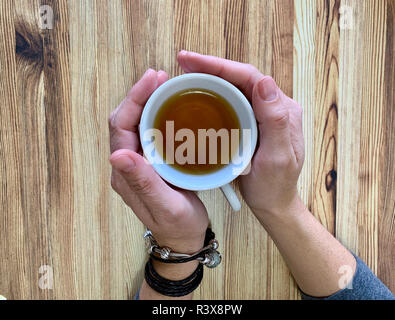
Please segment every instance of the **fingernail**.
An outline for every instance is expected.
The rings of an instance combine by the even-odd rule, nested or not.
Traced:
[[[117,169],[121,171],[126,173],[130,173],[136,166],[136,165],[135,161],[128,156],[122,155],[112,161],[112,165]]]
[[[189,57],[193,54],[192,53],[185,50],[181,50],[179,53],[179,57],[183,59],[180,61],[179,61],[184,71],[188,73],[192,71],[191,70],[188,64],[189,64],[187,57],[188,55]]]
[[[268,78],[261,80],[258,85],[258,90],[259,94],[264,101],[269,102],[276,100],[278,96],[278,88],[276,84],[272,78]]]
[[[152,72],[156,72],[154,69],[150,68],[148,69],[147,69],[143,76],[143,77],[147,75]]]
[[[164,74],[166,74],[166,72],[162,70],[159,70],[158,72],[158,76]]]

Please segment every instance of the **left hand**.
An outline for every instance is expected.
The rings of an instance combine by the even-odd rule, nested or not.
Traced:
[[[171,187],[156,173],[151,165],[143,158],[138,133],[138,126],[144,105],[153,92],[162,84],[168,80],[167,74],[163,71],[156,72],[150,68],[134,86],[120,105],[111,115],[109,119],[111,156],[110,161],[113,167],[111,180],[113,189],[118,193],[141,221],[145,225],[151,230],[159,245],[169,247],[176,252],[185,253],[194,253],[203,247],[205,235],[208,224],[208,215],[205,207],[193,191],[177,190]]]

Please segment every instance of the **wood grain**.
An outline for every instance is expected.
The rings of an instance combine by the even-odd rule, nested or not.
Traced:
[[[0,294],[10,299],[132,299],[140,284],[146,256],[141,236],[145,228],[110,188],[110,174],[107,117],[147,68],[163,69],[172,77],[183,74],[175,59],[178,50],[185,49],[254,64],[266,74],[273,76],[285,93],[295,98],[303,106],[306,159],[299,183],[302,198],[318,219],[349,248],[361,256],[391,290],[395,290],[394,264],[395,168],[395,46],[394,35],[395,0],[368,0],[361,2],[350,0],[247,0],[2,0],[0,4],[0,204]],[[233,213],[219,190],[198,193],[206,206],[223,255],[223,263],[216,270],[206,270],[203,282],[195,294],[195,299],[299,299],[298,290],[278,250],[244,203],[241,212]],[[55,17],[53,30],[40,30],[39,25],[39,7],[44,4],[52,6]],[[42,264],[52,267],[54,275],[53,289],[43,291],[38,284]],[[342,27],[344,8],[352,11],[351,29]]]
[[[356,252],[358,247],[358,239],[359,233],[357,221],[357,206],[359,199],[359,181],[358,177],[359,173],[361,124],[362,85],[363,77],[354,71],[361,69],[361,62],[364,49],[361,39],[364,21],[364,17],[353,1],[342,0],[342,5],[346,6],[352,10],[353,23],[350,29],[343,30],[340,34],[339,51],[339,98],[338,121],[339,121],[338,132],[339,141],[338,146],[338,163],[336,230],[337,238],[352,251]],[[359,14],[354,13],[358,10]]]
[[[0,110],[1,133],[0,137],[1,173],[1,190],[0,194],[1,204],[1,225],[0,240],[1,256],[0,271],[2,275],[11,274],[7,277],[0,277],[1,291],[9,296],[16,297],[26,297],[29,293],[29,280],[24,271],[27,262],[24,253],[21,193],[22,186],[21,178],[22,148],[20,140],[22,127],[18,107],[16,81],[16,57],[15,53],[16,43],[13,8],[10,2],[1,2],[0,37],[0,66],[2,77],[8,81],[0,81],[0,91],[2,104]]]
[[[380,148],[380,155],[384,155],[380,158],[380,171],[381,175],[380,192],[380,202],[378,228],[378,263],[377,275],[391,288],[395,288],[395,278],[392,274],[393,267],[395,264],[395,234],[394,230],[395,224],[395,128],[394,124],[395,122],[395,56],[395,1],[389,1],[386,10],[386,30],[385,35],[386,39],[384,81],[384,85],[383,118],[383,138]]]
[[[316,94],[315,89],[315,64],[310,63],[316,59],[316,48],[315,44],[316,32],[316,0],[307,1],[297,0],[294,4],[295,17],[294,22],[294,36],[293,45],[294,49],[293,88],[293,97],[303,108],[303,126],[305,145],[305,162],[299,180],[299,190],[301,197],[310,210],[311,209],[314,195],[313,188],[314,144],[315,132],[313,124],[314,122],[315,98]]]
[[[293,78],[290,76],[293,71],[293,45],[294,15],[294,1],[282,0],[273,2],[273,8],[272,13],[273,17],[272,34],[272,65],[271,75],[285,94],[291,97],[293,96]],[[269,237],[267,240],[267,258],[270,263],[270,276],[267,299],[289,299],[297,294],[296,286],[291,277],[286,265],[273,241]],[[278,286],[278,283],[282,283],[282,286]]]
[[[316,43],[315,74],[316,84],[315,82],[314,135],[314,153],[313,188],[314,192],[312,206],[311,205],[312,212],[319,220],[331,233],[335,234],[336,202],[337,174],[338,112],[338,64],[339,54],[338,50],[339,36],[339,11],[340,1],[317,1],[316,35],[315,42]]]

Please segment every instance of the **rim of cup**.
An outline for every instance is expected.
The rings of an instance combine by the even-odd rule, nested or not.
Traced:
[[[249,152],[241,157],[242,160],[240,165],[235,165],[231,161],[219,170],[205,174],[193,174],[181,171],[166,163],[159,163],[155,161],[150,161],[155,171],[166,181],[175,186],[183,189],[197,191],[204,190],[208,190],[221,187],[231,182],[239,176],[248,166],[255,151],[257,140],[257,126],[255,117],[251,106],[249,102],[239,89],[229,82],[219,77],[211,75],[199,73],[191,73],[175,77],[162,84],[151,96],[148,100],[143,110],[139,128],[140,137],[143,153],[148,160],[154,156],[162,158],[159,154],[148,156],[147,152],[152,152],[152,140],[144,139],[144,134],[147,130],[152,129],[158,111],[166,100],[178,92],[189,89],[204,89],[212,91],[226,99],[235,111],[238,117],[243,135],[243,129],[250,129],[251,134],[247,142],[248,146],[244,146],[242,138],[240,146],[248,148]],[[158,153],[155,149],[153,153]]]

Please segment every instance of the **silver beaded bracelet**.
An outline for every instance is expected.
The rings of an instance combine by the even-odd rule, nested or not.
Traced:
[[[217,240],[215,239],[210,240],[207,246],[192,254],[186,254],[173,252],[170,248],[166,247],[160,247],[149,229],[147,229],[143,236],[146,242],[148,250],[149,255],[153,258],[160,261],[168,263],[182,263],[191,261],[196,260],[202,264],[209,268],[215,268],[220,264],[222,259],[221,254],[217,250],[219,245]]]

